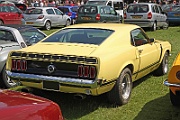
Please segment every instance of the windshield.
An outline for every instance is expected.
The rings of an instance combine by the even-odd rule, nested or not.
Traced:
[[[76,28],[74,29],[68,29],[60,30],[60,31],[45,39],[43,42],[55,42],[72,43],[77,43],[90,44],[94,44],[98,45],[100,44],[114,32],[115,31],[104,29],[87,28]]]

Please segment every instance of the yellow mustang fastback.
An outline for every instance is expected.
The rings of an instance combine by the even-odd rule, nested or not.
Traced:
[[[174,62],[168,76],[168,80],[166,80],[164,81],[164,85],[169,86],[170,92],[170,97],[171,103],[175,106],[180,106],[180,53],[179,53],[175,60],[174,61]]]
[[[150,39],[140,27],[136,25],[113,23],[91,23],[87,24],[78,24],[67,27],[61,29],[35,45],[16,51],[12,51],[9,55],[6,67],[8,76],[19,84],[22,85],[35,88],[70,93],[76,93],[82,95],[91,95],[96,96],[107,92],[107,97],[110,102],[119,105],[125,104],[129,101],[132,89],[132,82],[152,72],[157,75],[162,75],[168,73],[168,57],[171,51],[171,46],[169,42],[156,40],[153,38]]]

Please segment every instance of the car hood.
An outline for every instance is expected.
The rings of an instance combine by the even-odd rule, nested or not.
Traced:
[[[95,50],[97,49],[98,45],[89,44],[85,44],[69,43],[44,43],[42,42],[26,48],[24,50],[23,48],[23,52],[25,50],[26,52],[41,53],[59,54],[69,55],[86,56],[90,55]]]
[[[0,46],[2,47],[11,46],[15,46],[20,45],[16,42],[8,41],[1,41],[0,39]]]

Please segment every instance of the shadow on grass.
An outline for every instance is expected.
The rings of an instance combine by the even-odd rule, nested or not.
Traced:
[[[145,104],[139,113],[134,119],[135,120],[180,120],[180,108],[176,107],[175,107],[170,103],[169,94],[166,94],[165,96],[155,99]]]

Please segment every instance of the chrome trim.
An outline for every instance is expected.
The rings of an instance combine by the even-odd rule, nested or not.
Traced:
[[[9,71],[6,70],[7,75],[11,78],[18,79],[26,79],[27,81],[30,80],[45,81],[55,81],[61,83],[73,85],[82,86],[88,86],[92,88],[98,87],[97,86],[97,80],[80,79],[74,78],[58,77],[49,76],[39,75],[30,74],[18,73],[17,73]]]
[[[174,87],[180,87],[180,83],[169,83],[168,80],[165,80],[164,83],[165,86]]]

